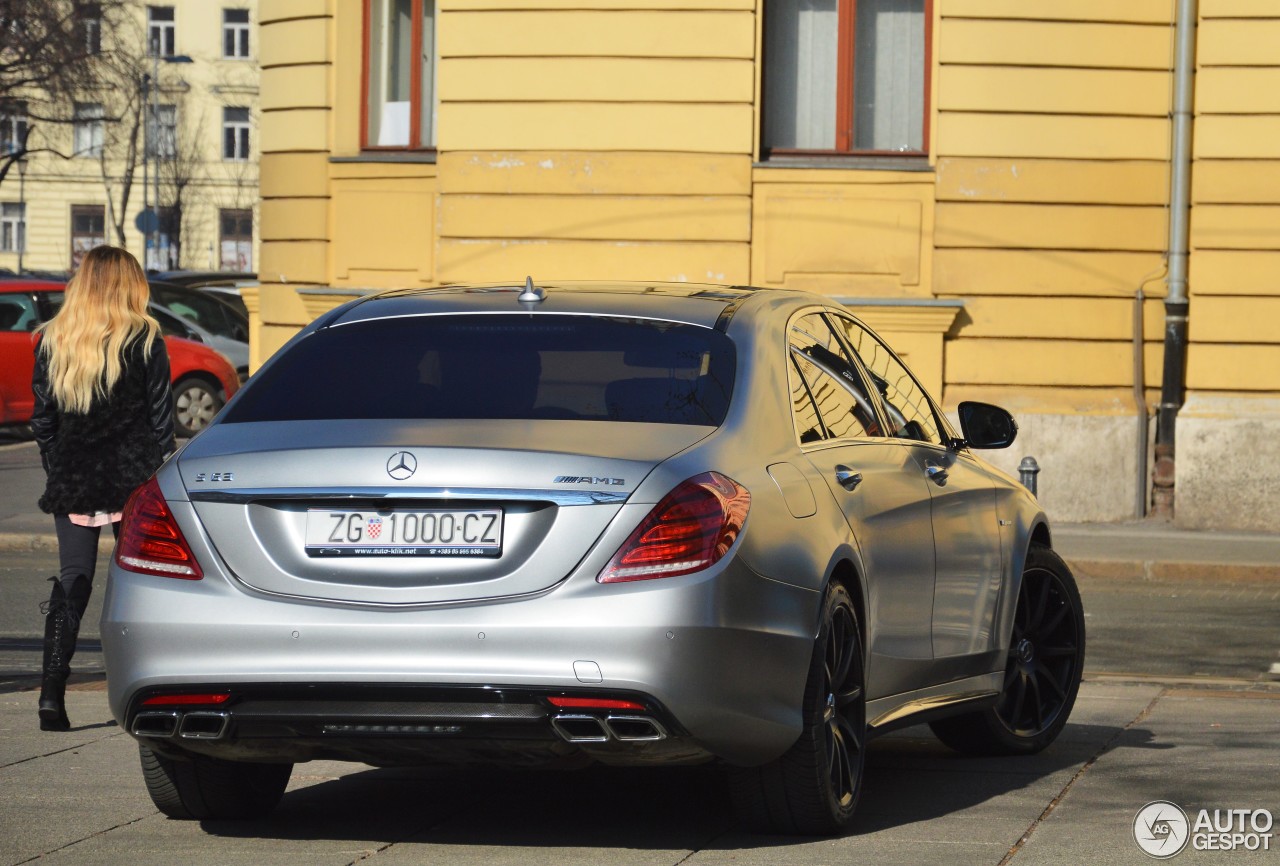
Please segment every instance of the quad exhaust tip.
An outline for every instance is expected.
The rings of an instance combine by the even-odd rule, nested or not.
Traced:
[[[668,734],[659,722],[646,716],[631,716],[611,715],[603,718],[591,715],[560,714],[551,718],[551,725],[558,735],[567,742],[576,744],[605,743],[611,740],[622,742],[651,742],[663,740]]]
[[[134,721],[132,732],[135,736],[150,738],[171,738],[175,736],[186,739],[203,739],[214,740],[222,738],[226,733],[230,720],[229,714],[224,712],[198,711],[183,713],[170,711],[166,712],[151,711],[138,714]]]

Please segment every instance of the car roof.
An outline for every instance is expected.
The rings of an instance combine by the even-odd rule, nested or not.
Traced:
[[[681,322],[709,327],[723,327],[729,316],[746,300],[757,294],[789,291],[694,283],[556,281],[535,284],[544,294],[543,299],[535,302],[517,300],[526,286],[508,283],[455,285],[432,288],[391,289],[370,295],[334,311],[318,326],[328,327],[375,319],[419,315],[474,313],[500,313],[583,314],[639,317]]]

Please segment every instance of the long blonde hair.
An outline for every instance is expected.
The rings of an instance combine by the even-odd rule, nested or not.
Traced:
[[[39,350],[48,360],[49,380],[55,400],[62,410],[80,414],[87,413],[95,395],[105,398],[121,377],[125,350],[135,338],[142,338],[144,354],[148,354],[154,341],[160,334],[159,324],[147,311],[150,293],[144,272],[135,258],[124,249],[103,245],[90,250],[66,287],[65,300],[57,315],[38,329],[43,332]]]

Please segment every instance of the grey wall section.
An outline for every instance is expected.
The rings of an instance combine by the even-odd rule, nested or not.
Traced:
[[[1177,431],[1176,524],[1179,528],[1280,532],[1280,398],[1252,396],[1191,395],[1178,416]]]
[[[1038,498],[1052,522],[1115,522],[1135,519],[1138,451],[1135,414],[1046,414],[1019,412],[1014,415],[1020,429],[1016,441],[1009,449],[979,452],[983,458],[1017,479],[1018,467],[1024,457],[1034,457],[1042,469],[1038,476]],[[1144,476],[1149,486],[1150,466]]]

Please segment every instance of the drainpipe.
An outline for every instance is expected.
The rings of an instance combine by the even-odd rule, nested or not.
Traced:
[[[1157,415],[1152,510],[1154,516],[1172,520],[1175,506],[1175,430],[1177,414],[1185,400],[1185,383],[1189,305],[1187,280],[1189,243],[1190,189],[1197,0],[1176,0],[1176,14],[1169,242],[1163,374],[1161,400]]]

